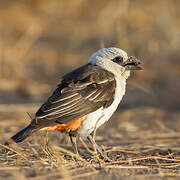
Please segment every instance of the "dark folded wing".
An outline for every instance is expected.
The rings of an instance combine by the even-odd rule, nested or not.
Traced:
[[[88,64],[64,76],[62,81],[57,88],[49,98],[40,108],[36,114],[36,120],[41,120],[42,124],[44,119],[52,121],[59,123],[67,123],[74,119],[81,117],[102,107],[108,107],[112,102],[114,97],[115,89],[116,82],[113,74],[97,66]]]

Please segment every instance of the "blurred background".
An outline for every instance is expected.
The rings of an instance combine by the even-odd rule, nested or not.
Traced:
[[[60,81],[62,75],[81,65],[85,64],[92,53],[103,47],[118,47],[126,51],[129,55],[133,55],[144,61],[144,71],[134,72],[128,82],[127,94],[121,105],[122,108],[130,108],[142,106],[153,106],[170,110],[176,111],[180,109],[180,13],[180,1],[174,0],[153,0],[149,1],[137,0],[113,0],[109,1],[81,0],[71,0],[67,1],[57,0],[50,1],[40,0],[0,0],[0,103],[5,104],[28,103],[42,102],[48,97],[50,93]]]

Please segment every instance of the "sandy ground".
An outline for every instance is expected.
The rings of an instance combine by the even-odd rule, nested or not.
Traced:
[[[113,162],[105,162],[94,153],[94,149],[85,141],[90,150],[87,150],[80,140],[79,147],[81,158],[72,153],[73,150],[68,138],[65,135],[58,132],[52,132],[47,134],[38,132],[22,143],[17,146],[13,146],[11,150],[7,153],[1,145],[0,161],[0,179],[4,179],[8,180],[15,179],[29,179],[33,180],[48,179],[91,179],[145,179],[179,179],[180,173],[180,134],[179,130],[180,124],[180,112],[169,112],[160,109],[149,107],[118,111],[104,126],[97,130],[96,140],[98,144],[102,146],[104,150]],[[33,114],[39,106],[38,104],[30,104],[26,105],[20,104],[15,105],[0,105],[0,140],[1,144],[8,138],[26,125],[30,120],[26,112]]]

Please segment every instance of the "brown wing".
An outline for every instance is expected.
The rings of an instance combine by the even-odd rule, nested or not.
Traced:
[[[44,104],[39,109],[36,114],[36,120],[42,123],[48,120],[58,123],[67,123],[73,120],[83,116],[98,109],[103,106],[104,107],[108,107],[112,102],[114,98],[115,88],[116,82],[113,74],[97,66],[88,64],[64,76],[62,81],[57,88]]]

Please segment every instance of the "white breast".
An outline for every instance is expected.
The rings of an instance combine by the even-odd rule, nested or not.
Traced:
[[[93,112],[88,115],[87,114],[87,119],[83,122],[82,126],[79,132],[80,136],[85,137],[86,137],[94,131],[95,127],[97,128],[99,127],[107,121],[108,121],[117,108],[121,100],[125,93],[126,80],[120,78],[116,78],[116,88],[115,92],[114,99],[113,103],[107,108],[103,108],[103,107],[99,109],[94,112]]]

